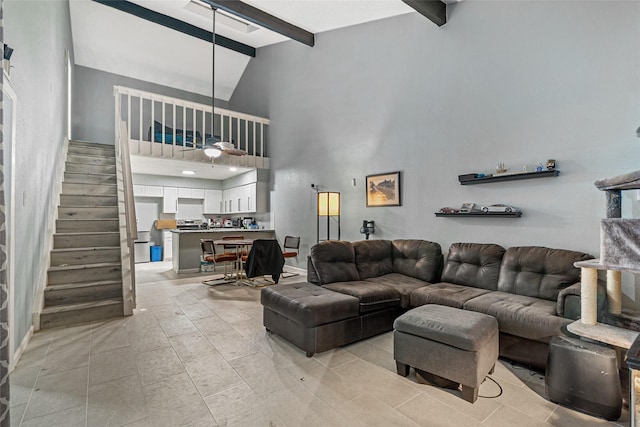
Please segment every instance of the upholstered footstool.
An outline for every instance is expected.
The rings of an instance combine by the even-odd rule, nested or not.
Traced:
[[[487,374],[492,373],[499,354],[497,320],[490,315],[438,305],[425,305],[408,311],[394,321],[394,357],[399,375],[408,376],[410,367],[462,384],[462,398],[472,403],[476,401],[479,387]]]
[[[311,357],[314,353],[328,350],[359,339],[362,335],[361,320],[359,316],[359,298],[332,291],[313,284],[305,283],[271,285],[261,290],[261,302],[263,306],[263,323],[266,329],[281,336],[306,352],[307,357]]]

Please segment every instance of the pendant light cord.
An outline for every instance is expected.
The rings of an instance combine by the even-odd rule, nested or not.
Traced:
[[[211,103],[212,109],[212,139],[215,143],[215,80],[215,51],[216,31],[215,33],[216,25],[216,8],[212,7],[212,43],[212,99]]]

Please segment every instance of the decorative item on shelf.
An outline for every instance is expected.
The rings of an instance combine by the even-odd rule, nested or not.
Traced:
[[[506,213],[517,212],[521,211],[519,209],[508,205],[502,204],[494,204],[492,205],[488,205],[481,208],[482,212],[488,213],[489,212],[504,212]]]
[[[460,182],[467,181],[478,178],[479,177],[477,173],[470,173],[468,174],[458,175],[458,178]]]
[[[459,212],[464,213],[469,213],[473,211],[475,206],[475,203],[463,203],[459,211]]]
[[[320,242],[321,227],[321,223],[325,222],[320,220],[326,217],[326,240],[331,240],[332,232],[337,226],[337,240],[340,240],[340,192],[317,192],[317,241]],[[332,227],[332,219],[334,223],[334,227]]]
[[[387,206],[401,206],[401,196],[400,171],[396,172],[382,174],[370,175],[366,176],[366,207]]]
[[[542,164],[542,163],[539,162],[536,167],[536,172],[542,172],[544,168]]]
[[[547,162],[547,170],[552,171],[550,170],[555,170],[556,164],[556,160],[554,159],[549,159]]]
[[[459,209],[448,207],[444,207],[440,209],[439,213],[459,213],[460,211]]]
[[[510,169],[506,167],[505,163],[500,162],[496,167],[496,174],[503,174],[505,173]]]
[[[375,222],[372,220],[363,220],[362,226],[360,229],[360,233],[365,234],[365,240],[369,240],[369,238],[370,234],[374,234],[375,232]]]
[[[523,165],[522,170],[523,173],[527,173],[528,172],[528,168],[527,165]]]

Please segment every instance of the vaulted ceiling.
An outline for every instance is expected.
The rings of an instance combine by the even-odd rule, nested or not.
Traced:
[[[211,43],[92,0],[70,0],[70,9],[75,59],[76,64],[205,95],[211,95],[212,57]],[[314,34],[416,11],[412,7],[400,0],[244,0],[247,4]],[[134,0],[127,2],[135,8],[148,10],[182,22],[186,26],[211,32],[212,27],[211,10],[207,4],[189,0]],[[289,40],[285,36],[230,15],[219,8],[216,19],[216,34],[254,48],[259,56],[259,48]],[[217,45],[215,55],[215,97],[228,101],[252,57]]]

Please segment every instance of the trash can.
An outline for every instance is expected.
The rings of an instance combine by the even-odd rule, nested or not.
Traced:
[[[150,247],[150,254],[151,262],[155,262],[162,261],[162,246],[156,245]]]

